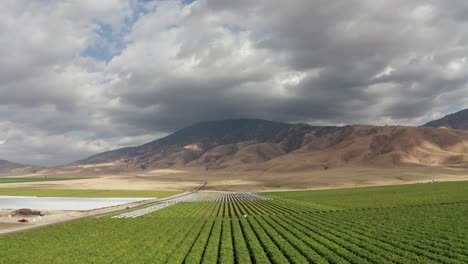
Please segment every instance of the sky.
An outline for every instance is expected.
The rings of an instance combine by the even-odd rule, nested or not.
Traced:
[[[146,143],[179,129],[200,121],[236,118],[258,118],[287,122],[303,122],[319,125],[367,124],[380,125],[390,124],[418,125],[468,107],[468,1],[464,0],[391,0],[355,0],[339,1],[317,0],[200,0],[164,1],[120,0],[1,0],[0,5],[0,141],[0,158],[18,162],[51,166],[68,163],[103,151]]]

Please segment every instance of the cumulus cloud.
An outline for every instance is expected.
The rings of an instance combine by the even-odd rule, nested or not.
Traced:
[[[333,2],[323,0],[303,1],[242,0],[238,1],[198,0],[193,2],[169,0],[162,1],[109,0],[105,1],[1,1],[0,45],[0,120],[3,124],[0,134],[0,158],[46,164],[66,163],[104,150],[142,143],[198,121],[229,118],[252,117],[291,122],[307,122],[317,124],[346,124],[350,123],[418,125],[444,114],[468,106],[467,44],[468,4],[464,1],[401,1],[356,0]]]

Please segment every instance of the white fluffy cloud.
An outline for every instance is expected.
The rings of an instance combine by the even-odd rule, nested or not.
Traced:
[[[417,125],[446,113],[468,106],[467,66],[468,42],[468,4],[464,1],[399,1],[352,0],[333,3],[323,0],[272,1],[268,0],[241,1],[197,0],[190,4],[173,0],[158,1],[118,0],[94,1],[11,1],[0,3],[0,113],[0,154],[0,158],[39,164],[61,164],[112,148],[139,144],[195,122],[210,119],[253,117],[284,121],[324,124],[364,123],[376,124],[395,123]]]

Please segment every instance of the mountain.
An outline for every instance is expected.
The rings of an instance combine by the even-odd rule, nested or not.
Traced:
[[[10,174],[19,174],[30,173],[34,173],[43,168],[39,166],[30,165],[26,165],[12,162],[5,160],[0,160],[0,175],[3,174],[3,175]]]
[[[468,132],[456,130],[429,128],[394,126],[377,127],[356,125],[338,128],[320,137],[314,137],[300,148],[290,153],[258,165],[256,169],[279,171],[304,170],[314,168],[333,168],[346,166],[365,167],[373,166],[380,167],[388,167],[413,165],[420,166],[468,166]]]
[[[283,171],[317,169],[326,169],[345,166],[373,166],[432,165],[468,166],[468,132],[455,130],[420,127],[387,126],[383,127],[357,125],[340,127],[328,126],[314,126],[306,124],[290,124],[254,119],[239,119],[199,123],[176,132],[168,136],[140,146],[120,149],[99,154],[71,164],[71,166],[98,166],[106,164],[114,168],[139,169],[184,168],[224,169],[274,171]]]
[[[468,130],[468,109],[465,109],[458,112],[444,116],[443,118],[437,120],[431,121],[423,125],[425,127],[444,127],[452,129]]]
[[[328,127],[316,127],[305,124],[288,124],[256,119],[237,119],[220,121],[202,122],[178,131],[168,136],[140,146],[124,148],[95,155],[75,163],[72,165],[94,164],[114,162],[124,163],[128,166],[143,168],[163,168],[192,165],[197,166],[204,166],[208,168],[222,168],[227,158],[240,158],[242,163],[265,161],[297,149],[303,145],[303,141],[307,135],[314,131],[319,134],[334,128]]]

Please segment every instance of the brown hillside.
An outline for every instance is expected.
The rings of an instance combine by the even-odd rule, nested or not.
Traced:
[[[263,170],[293,170],[319,168],[330,168],[348,166],[375,166],[388,167],[408,165],[435,165],[464,166],[468,165],[468,132],[444,129],[409,127],[394,126],[388,127],[358,126],[347,126],[321,137],[316,137],[301,148],[291,153],[266,162],[257,168]]]
[[[277,171],[297,171],[315,169],[321,170],[342,167],[368,166],[373,167],[417,166],[468,166],[468,132],[464,131],[438,128],[420,127],[387,126],[383,127],[361,125],[338,127],[321,127],[302,124],[287,124],[255,119],[242,119],[200,123],[184,129],[166,137],[138,147],[121,149],[96,155],[68,166],[80,170],[95,170],[98,166],[100,171],[165,169],[166,168],[192,168],[210,170]],[[109,164],[104,167],[99,164]]]
[[[30,173],[34,173],[43,168],[39,166],[29,165],[20,164],[4,160],[0,160],[0,175],[13,175]]]

